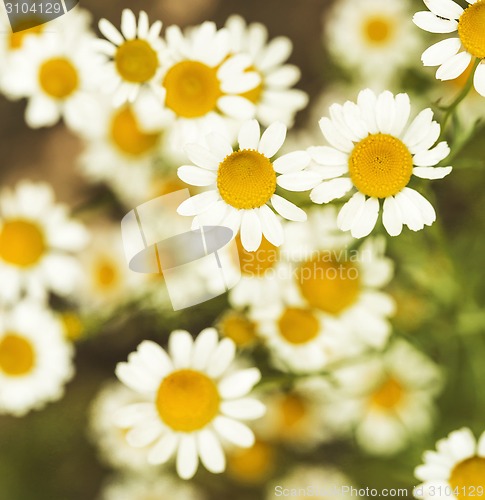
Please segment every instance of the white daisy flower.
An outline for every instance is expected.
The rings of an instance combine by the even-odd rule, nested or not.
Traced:
[[[168,119],[171,124],[169,141],[172,149],[181,148],[187,143],[201,143],[209,132],[214,131],[225,136],[232,142],[234,135],[233,131],[235,119],[237,124],[242,120],[250,119],[255,115],[256,107],[250,100],[241,95],[260,85],[260,76],[254,71],[246,71],[247,56],[240,54],[232,56],[228,33],[226,29],[217,30],[213,22],[206,22],[184,33],[176,26],[170,26],[166,31],[166,38],[170,59],[164,66],[161,82],[162,101],[147,95],[137,103],[137,109],[144,124],[148,129],[158,126],[161,120],[164,124]]]
[[[435,78],[442,80],[449,80],[457,78],[467,69],[472,60],[480,61],[474,73],[474,86],[478,93],[485,97],[485,39],[483,35],[485,31],[485,2],[481,0],[467,0],[469,5],[464,9],[452,0],[423,0],[429,10],[416,13],[413,18],[414,23],[423,30],[433,33],[454,33],[456,30],[459,36],[445,39],[429,47],[422,55],[422,61],[425,66],[439,66]]]
[[[411,440],[430,431],[433,425],[435,414],[434,401],[442,386],[442,372],[429,358],[406,342],[398,340],[381,356],[376,356],[336,371],[334,375],[339,382],[336,399],[329,404],[332,409],[331,426],[337,428],[354,428],[357,443],[368,453],[379,455],[388,455],[396,453],[405,448]]]
[[[351,231],[352,236],[359,238],[366,236],[374,229],[380,210],[379,199],[383,199],[383,225],[391,236],[400,235],[404,224],[414,231],[423,229],[425,225],[430,225],[436,220],[436,213],[429,201],[416,191],[408,186],[412,175],[425,179],[440,179],[449,174],[453,167],[434,167],[448,155],[450,150],[446,142],[441,142],[434,146],[440,135],[440,125],[433,120],[433,112],[429,108],[424,110],[407,126],[411,109],[408,94],[393,95],[388,90],[376,96],[369,88],[359,93],[357,104],[349,101],[342,106],[335,104],[330,107],[330,118],[325,117],[320,120],[320,129],[330,145],[308,148],[313,161],[309,167],[299,172],[291,172],[279,177],[279,185],[302,191],[311,190],[310,198],[316,203],[326,203],[344,196],[353,189],[357,191],[341,209],[338,218],[338,227],[344,231]]]
[[[116,374],[123,383],[134,390],[149,397],[150,402],[127,406],[116,414],[116,421],[121,427],[130,428],[127,434],[128,443],[136,447],[144,447],[149,445],[148,462],[155,465],[165,463],[176,453],[176,466],[179,476],[184,479],[190,479],[197,471],[199,458],[210,472],[219,473],[225,470],[225,456],[221,444],[221,439],[242,447],[250,447],[254,442],[254,433],[239,420],[251,420],[260,418],[265,412],[264,404],[245,396],[260,379],[260,372],[255,368],[229,371],[235,355],[235,343],[228,338],[218,341],[216,329],[209,328],[202,331],[194,341],[187,331],[173,331],[169,339],[168,353],[155,343],[148,341],[141,342],[136,352],[130,354],[128,362],[117,364]]]
[[[69,219],[66,206],[54,203],[54,194],[50,185],[43,183],[32,183],[28,181],[22,181],[12,190],[5,188],[0,193],[0,281],[3,285],[0,289],[0,299],[10,302],[16,301],[23,293],[40,300],[45,300],[48,290],[62,296],[71,294],[79,283],[81,275],[81,269],[78,259],[70,254],[81,250],[85,247],[88,237],[83,225]]]
[[[260,123],[267,127],[276,121],[282,122],[289,127],[293,125],[295,114],[308,105],[308,95],[303,91],[291,88],[297,83],[301,76],[299,68],[290,64],[285,64],[293,49],[291,40],[283,36],[278,37],[268,42],[268,33],[266,27],[259,23],[252,23],[247,25],[244,19],[237,15],[232,15],[225,23],[230,35],[231,50],[232,54],[243,54],[249,56],[243,66],[245,70],[251,70],[257,72],[262,80],[258,86],[242,95],[251,101],[256,107],[256,117]]]
[[[409,66],[414,61],[415,55],[420,45],[420,39],[411,21],[411,2],[406,1],[368,0],[364,2],[357,0],[342,0],[335,3],[329,13],[325,13],[325,29],[324,40],[335,62],[349,69],[353,74],[358,73],[361,81],[365,79],[367,84],[383,84],[388,83],[395,76],[396,72]]]
[[[41,409],[47,402],[56,401],[63,396],[65,384],[70,380],[74,373],[72,361],[73,353],[72,346],[64,339],[61,324],[49,311],[36,304],[23,301],[10,310],[4,310],[0,317],[0,413],[6,413],[16,416],[22,416],[33,409]]]
[[[133,476],[122,476],[113,480],[103,487],[100,498],[102,500],[143,500],[172,498],[179,500],[202,500],[205,498],[192,484],[184,483],[167,474],[159,474],[153,477]]]
[[[304,168],[310,161],[308,154],[302,151],[287,154],[273,161],[271,160],[282,146],[286,135],[286,127],[280,122],[273,123],[260,137],[260,128],[256,119],[247,122],[241,127],[238,138],[240,148],[234,152],[230,143],[221,136],[212,134],[207,137],[210,149],[194,144],[186,146],[186,151],[190,159],[196,166],[189,165],[178,168],[178,175],[185,182],[191,185],[211,187],[210,190],[192,197],[180,205],[178,213],[187,216],[197,216],[198,224],[225,225],[232,229],[235,234],[240,231],[242,246],[249,251],[254,251],[260,246],[263,235],[272,245],[279,246],[284,242],[283,228],[275,213],[267,206],[270,202],[275,210],[284,218],[296,221],[306,221],[306,215],[304,211],[275,192],[279,181],[277,173]],[[292,190],[290,185],[285,188]]]
[[[438,441],[436,445],[436,451],[426,451],[423,456],[424,463],[415,469],[415,476],[424,483],[416,487],[413,492],[415,497],[428,500],[432,498],[443,499],[455,499],[466,498],[475,496],[480,497],[484,495],[485,489],[485,431],[477,441],[470,428],[463,428],[452,432],[445,438]]]
[[[160,37],[163,22],[157,21],[150,27],[147,12],[140,11],[138,22],[132,10],[124,8],[121,19],[121,32],[110,22],[104,18],[99,21],[99,29],[106,39],[100,39],[96,40],[95,46],[105,59],[100,80],[100,87],[113,95],[113,101],[115,105],[120,105],[127,101],[133,102],[137,97],[141,87],[146,86],[155,93],[159,92],[158,85],[164,54],[165,46]]]
[[[68,36],[63,31],[36,37],[26,37],[24,44],[24,48],[9,59],[8,69],[2,76],[2,88],[9,98],[18,99],[24,97],[29,98],[24,118],[31,128],[54,125],[62,117],[69,126],[76,130],[78,123],[78,116],[82,111],[89,92],[93,73],[96,67],[96,56],[91,50],[91,36],[84,34],[75,38],[71,32]]]

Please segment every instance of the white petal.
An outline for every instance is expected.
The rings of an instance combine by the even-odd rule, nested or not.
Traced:
[[[296,151],[284,155],[275,160],[273,163],[274,170],[278,173],[283,174],[291,172],[299,171],[306,167],[310,162],[311,159],[309,154],[304,151]]]
[[[256,88],[261,82],[261,78],[259,74],[253,71],[251,72],[247,72],[240,74],[232,75],[231,78],[227,78],[222,82],[221,87],[221,91],[228,94],[241,94],[249,91]]]
[[[198,458],[196,442],[194,435],[183,435],[180,440],[180,443],[178,449],[176,463],[176,469],[179,476],[183,479],[191,479],[196,473],[198,466]]]
[[[153,445],[148,454],[148,463],[154,465],[158,465],[166,463],[173,455],[177,447],[179,440],[178,435],[172,432],[168,432],[155,444]]]
[[[474,86],[476,90],[480,95],[485,97],[485,63],[483,60],[478,66],[475,72],[474,79]]]
[[[461,40],[458,38],[448,38],[432,45],[423,53],[421,58],[424,66],[439,66],[452,57],[457,54],[461,47]]]
[[[209,147],[212,152],[219,162],[223,161],[225,157],[233,153],[232,147],[229,141],[223,136],[215,132],[212,132],[206,136],[206,140]]]
[[[256,60],[257,67],[263,72],[279,65],[286,61],[291,53],[292,49],[292,42],[286,37],[281,36],[273,39],[267,46],[260,57]]]
[[[256,112],[256,106],[247,99],[243,97],[239,96],[234,96],[226,95],[218,99],[217,105],[220,110],[225,114],[236,119],[241,120],[246,120],[250,119],[254,117]]]
[[[206,328],[198,335],[194,342],[192,362],[191,367],[198,370],[206,370],[210,358],[214,352],[218,344],[218,336],[217,331],[213,328]]]
[[[240,447],[248,448],[252,446],[255,440],[253,432],[245,425],[235,420],[223,416],[219,416],[214,421],[214,427],[219,434],[228,441]]]
[[[413,167],[413,174],[420,178],[433,180],[436,179],[441,179],[447,176],[452,170],[452,166],[446,167]]]
[[[413,189],[409,188],[404,188],[401,193],[414,203],[414,204],[419,210],[424,224],[430,226],[436,219],[436,213],[434,208],[428,200],[419,193]]]
[[[124,39],[120,32],[113,26],[113,24],[106,19],[102,18],[99,22],[99,29],[104,36],[110,41],[118,46],[124,43]]]
[[[369,89],[365,89],[359,93],[357,102],[361,112],[362,117],[366,123],[370,133],[377,133],[377,126],[375,112],[377,97],[373,91]]]
[[[330,145],[339,150],[348,153],[353,149],[353,142],[347,137],[343,136],[338,132],[333,123],[329,118],[325,117],[319,121],[319,125],[322,132],[327,141],[331,144]]]
[[[390,236],[397,236],[401,234],[403,225],[402,218],[399,207],[392,195],[384,200],[383,209],[383,224],[386,230]]]
[[[136,33],[137,27],[136,18],[133,12],[129,9],[123,9],[122,13],[121,24],[121,30],[124,37],[128,40],[134,39],[136,37]]]
[[[472,59],[472,55],[464,51],[459,53],[452,57],[439,67],[436,73],[436,78],[443,81],[450,80],[454,79],[461,75],[468,67]]]
[[[221,376],[228,368],[234,359],[236,348],[234,342],[227,338],[222,339],[210,358],[207,366],[207,373],[210,377],[217,378]]]
[[[337,178],[322,183],[313,189],[310,195],[311,200],[315,203],[321,204],[322,203],[327,203],[335,199],[343,197],[353,186],[352,181],[348,178]]]
[[[53,100],[43,95],[39,95],[31,98],[28,103],[25,113],[25,119],[30,128],[36,128],[53,125],[60,119],[60,106]]]
[[[420,28],[426,31],[433,33],[449,33],[453,32],[457,30],[458,24],[456,20],[450,20],[438,18],[437,16],[430,12],[426,11],[416,13],[413,17],[413,22]]]
[[[277,68],[265,77],[265,83],[268,87],[277,88],[288,88],[292,86],[297,83],[300,78],[301,74],[299,68],[293,65],[288,64]]]
[[[303,210],[287,200],[278,195],[274,194],[271,199],[272,204],[277,213],[281,215],[282,217],[292,221],[302,222],[307,220],[307,215]]]
[[[376,110],[376,120],[379,131],[387,134],[391,132],[392,128],[395,118],[395,105],[394,98],[393,94],[389,91],[384,91],[379,95],[377,99]]]
[[[268,158],[272,158],[276,154],[283,144],[285,140],[287,129],[283,123],[277,122],[269,126],[267,130],[262,134],[258,150],[258,151],[264,155]]]
[[[374,228],[377,221],[378,216],[379,212],[379,202],[377,198],[368,198],[365,203],[363,209],[360,213],[358,217],[355,218],[351,228],[351,233],[353,237],[357,238],[361,238],[367,236]]]
[[[278,247],[283,243],[284,239],[284,233],[283,228],[280,222],[277,217],[274,213],[267,205],[263,205],[263,206],[259,208],[259,214],[261,225],[262,232],[265,238],[272,244]]]
[[[264,404],[255,399],[249,398],[241,399],[233,401],[226,401],[221,404],[221,412],[228,417],[245,420],[253,420],[261,418],[266,412],[266,408]]]
[[[177,213],[184,216],[192,216],[197,215],[205,211],[211,207],[215,203],[219,200],[219,194],[214,190],[204,192],[194,196],[184,201],[177,209]]]
[[[363,209],[365,202],[365,197],[361,192],[356,192],[350,199],[341,209],[338,215],[337,220],[337,225],[342,231],[346,231],[350,230],[354,221],[359,215]]]
[[[177,174],[180,179],[190,185],[197,186],[207,186],[215,184],[217,178],[215,173],[199,167],[193,166],[182,166],[177,169]]]
[[[152,402],[147,403],[136,403],[125,406],[115,411],[112,416],[112,423],[116,426],[122,429],[127,429],[140,424],[140,423],[149,419],[158,418],[157,412]]]
[[[433,166],[437,164],[449,155],[450,149],[446,142],[442,141],[437,146],[430,150],[423,151],[414,155],[413,160],[414,165],[418,167],[429,167]]]
[[[197,144],[187,144],[184,149],[187,155],[192,162],[197,166],[211,170],[217,170],[220,163],[216,157],[212,152],[205,148]]]
[[[290,173],[279,176],[277,180],[277,184],[281,187],[285,189],[297,192],[307,191],[314,188],[323,181],[323,175],[316,171],[303,171],[299,172]]]
[[[242,150],[245,149],[250,149],[257,150],[259,145],[260,135],[260,128],[259,123],[255,120],[251,120],[244,123],[241,127],[238,137],[239,148]]]
[[[430,108],[426,108],[420,112],[412,122],[405,133],[403,137],[403,142],[410,148],[419,142],[425,137],[428,132],[432,122],[433,118],[433,112]]]
[[[338,166],[343,165],[348,163],[348,155],[336,149],[326,146],[320,146],[318,147],[311,147],[307,150],[311,157],[314,161],[321,165],[328,166]]]
[[[483,432],[480,437],[478,441],[477,450],[477,454],[482,457],[485,457],[485,432]]]
[[[138,448],[143,448],[154,442],[160,435],[162,431],[163,427],[159,421],[155,420],[148,423],[144,423],[142,426],[136,427],[130,430],[126,435],[126,439],[129,445]]]
[[[148,36],[149,30],[149,21],[147,13],[144,11],[140,11],[139,16],[137,32],[137,37],[140,38],[145,38]]]
[[[439,17],[447,19],[458,19],[464,11],[462,7],[461,7],[452,0],[424,0],[425,5],[427,6],[429,10]]]
[[[245,210],[242,216],[240,231],[241,241],[243,247],[249,252],[257,250],[261,244],[262,238],[262,232],[261,223],[257,212],[254,208],[253,210]]]
[[[216,473],[224,472],[226,463],[224,452],[220,443],[212,431],[205,429],[197,434],[197,443],[199,455],[203,464],[209,472]]]
[[[191,336],[187,331],[182,330],[178,330],[171,333],[169,340],[168,345],[170,355],[175,368],[186,368],[190,366],[192,355],[193,340]]]
[[[152,372],[155,376],[160,378],[164,376],[173,369],[172,361],[164,349],[153,341],[146,340],[141,342],[137,349],[138,354],[145,364]]]
[[[222,81],[227,78],[231,78],[233,74],[238,74],[243,72],[251,66],[252,62],[251,57],[247,54],[238,53],[238,54],[232,57],[222,64],[218,70],[217,75],[218,79]]]
[[[242,397],[249,393],[252,389],[261,379],[261,372],[256,368],[251,368],[238,371],[224,378],[219,384],[218,388],[222,397],[226,399],[233,399]]]
[[[395,115],[394,122],[390,131],[390,134],[396,137],[400,137],[409,119],[411,108],[410,99],[408,94],[402,93],[395,96]]]

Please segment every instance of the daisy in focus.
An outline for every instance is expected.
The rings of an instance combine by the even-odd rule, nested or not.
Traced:
[[[284,218],[295,221],[306,221],[306,215],[304,211],[275,192],[279,179],[277,174],[303,169],[310,161],[308,154],[303,151],[290,153],[275,160],[271,160],[282,146],[286,136],[286,127],[281,123],[273,123],[261,136],[259,124],[255,119],[243,124],[238,135],[239,149],[234,152],[230,143],[221,136],[210,134],[207,138],[210,149],[194,144],[186,146],[186,151],[189,158],[195,165],[182,166],[178,170],[179,177],[187,184],[208,187],[208,191],[192,197],[180,205],[178,213],[185,216],[197,216],[197,223],[201,225],[224,225],[232,229],[234,234],[240,233],[241,244],[248,251],[255,251],[260,247],[263,236],[274,246],[280,246],[285,239],[281,222],[269,206],[270,202],[274,210]],[[288,183],[284,189],[293,190]]]
[[[13,415],[19,417],[34,409],[40,409],[48,402],[59,400],[64,395],[64,385],[70,380],[74,373],[72,358],[73,350],[69,342],[65,340],[60,322],[47,310],[36,304],[23,301],[10,310],[3,310],[0,319],[0,413]]]
[[[477,440],[469,428],[463,428],[452,432],[445,438],[438,441],[436,445],[436,451],[426,451],[423,456],[424,463],[415,469],[415,477],[424,482],[414,489],[414,494],[417,498],[428,499],[435,497],[451,499],[469,498],[474,496],[481,497],[485,494],[485,431]]]
[[[160,37],[162,22],[157,20],[151,27],[146,12],[140,11],[138,22],[132,10],[124,9],[122,13],[121,24],[121,32],[110,22],[106,19],[101,19],[99,23],[99,29],[106,39],[96,39],[95,47],[104,58],[103,72],[99,82],[100,88],[114,94],[113,101],[115,105],[120,105],[128,101],[133,102],[137,97],[142,86],[148,87],[154,92],[158,91],[158,79],[161,73],[161,65],[163,58],[164,44]]]
[[[440,126],[433,118],[433,113],[430,107],[420,112],[408,126],[411,109],[410,100],[407,94],[393,95],[389,90],[377,95],[368,89],[360,92],[356,103],[348,101],[343,105],[334,104],[330,108],[330,118],[324,117],[319,122],[322,133],[330,146],[310,147],[308,151],[313,160],[308,168],[280,176],[279,183],[280,187],[303,191],[311,190],[310,197],[314,203],[326,203],[344,197],[348,192],[356,191],[340,210],[337,221],[339,229],[350,232],[354,237],[361,238],[371,233],[377,222],[380,210],[380,200],[383,200],[382,221],[385,229],[392,237],[401,234],[403,225],[416,232],[435,222],[436,216],[434,208],[421,194],[408,186],[413,176],[424,179],[440,179],[451,173],[452,167],[435,167],[451,152],[446,142],[436,144],[440,135]]]
[[[395,76],[397,71],[404,69],[412,64],[421,42],[411,22],[411,4],[407,1],[368,0],[364,2],[357,0],[343,0],[335,3],[329,14],[325,17],[325,46],[329,48],[335,62],[347,68],[352,74],[356,73],[370,85],[374,86],[385,85]]]
[[[260,75],[261,81],[258,86],[241,95],[256,105],[256,117],[260,123],[267,127],[275,121],[279,121],[290,127],[293,123],[296,113],[306,107],[308,103],[308,95],[303,91],[291,88],[297,83],[301,75],[298,67],[285,63],[292,51],[292,42],[286,37],[281,36],[268,41],[268,33],[266,27],[259,23],[252,23],[247,25],[243,18],[237,15],[230,16],[225,25],[230,34],[231,52],[235,54],[243,54],[249,56],[244,65],[246,71],[253,70]]]
[[[481,0],[467,0],[469,5],[464,9],[458,4],[452,0],[424,0],[429,10],[416,13],[413,18],[414,23],[423,30],[433,33],[452,33],[457,32],[458,36],[440,41],[427,49],[422,55],[423,66],[439,66],[435,78],[442,80],[452,80],[462,75],[474,60],[477,64],[473,79],[475,89],[480,95],[485,96],[485,2]]]
[[[182,479],[190,479],[197,471],[199,458],[209,472],[220,473],[224,471],[226,462],[221,440],[227,441],[239,447],[251,447],[254,442],[254,433],[239,420],[251,420],[260,418],[265,412],[265,406],[255,399],[246,397],[249,392],[260,379],[260,371],[255,368],[232,370],[235,353],[235,343],[227,338],[219,341],[215,329],[209,328],[202,331],[194,341],[187,331],[173,331],[169,338],[168,353],[155,343],[148,341],[141,342],[136,352],[130,354],[127,363],[118,363],[115,374],[125,385],[149,398],[150,402],[131,405],[118,411],[115,418],[120,427],[129,428],[126,438],[133,447],[150,447],[147,454],[148,462],[155,465],[165,463],[176,453],[176,471]]]
[[[28,181],[22,181],[12,190],[5,187],[0,194],[0,281],[3,285],[0,289],[0,299],[9,302],[17,301],[23,294],[38,300],[46,300],[48,291],[64,296],[71,294],[79,284],[82,270],[79,261],[73,254],[83,249],[87,243],[88,235],[82,224],[69,219],[67,208],[63,205],[54,203],[54,194],[50,185],[43,183],[32,183]]]

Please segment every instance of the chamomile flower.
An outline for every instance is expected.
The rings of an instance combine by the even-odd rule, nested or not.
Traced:
[[[192,197],[180,205],[178,211],[181,215],[197,217],[199,223],[217,225],[225,225],[241,235],[241,244],[248,251],[254,251],[261,245],[263,235],[272,245],[279,246],[284,242],[283,227],[275,214],[268,205],[270,201],[275,211],[284,218],[296,221],[306,221],[306,215],[304,211],[275,192],[279,181],[276,174],[303,168],[310,162],[308,154],[302,151],[287,154],[275,160],[271,160],[282,146],[286,135],[286,127],[280,122],[273,123],[260,137],[260,128],[257,120],[251,120],[241,127],[238,138],[239,150],[233,151],[231,144],[221,136],[212,134],[207,137],[211,149],[193,144],[186,147],[186,151],[190,159],[196,166],[190,165],[179,167],[178,176],[187,184],[210,187],[208,191]]]
[[[77,252],[84,248],[88,238],[87,233],[82,225],[69,219],[66,206],[54,203],[54,195],[50,185],[43,183],[32,183],[28,181],[22,181],[12,190],[5,188],[0,194],[0,280],[3,285],[0,289],[0,298],[8,302],[15,302],[23,293],[40,300],[45,300],[48,290],[62,296],[71,294],[80,282],[81,268],[78,260],[72,253]]]
[[[400,340],[394,342],[384,355],[374,357],[338,370],[334,373],[339,383],[338,396],[330,405],[333,411],[332,426],[354,428],[357,442],[368,453],[379,455],[389,455],[399,452],[415,438],[429,432],[433,425],[435,414],[434,401],[442,386],[442,372],[429,358],[406,342]]]
[[[352,236],[359,238],[366,236],[372,232],[378,219],[381,199],[383,199],[383,225],[391,236],[400,235],[403,224],[416,231],[432,224],[436,218],[435,210],[426,198],[408,186],[412,176],[425,179],[440,179],[449,174],[453,167],[434,167],[448,155],[450,150],[446,142],[441,142],[434,146],[440,135],[440,125],[433,120],[433,112],[429,108],[424,110],[407,126],[411,109],[410,100],[407,94],[392,95],[388,90],[376,96],[369,88],[359,93],[357,104],[349,101],[342,106],[335,104],[330,107],[330,118],[325,117],[320,120],[320,128],[330,146],[316,146],[308,149],[313,161],[308,168],[281,176],[278,184],[284,188],[290,186],[295,190],[311,190],[310,197],[314,203],[326,203],[341,198],[351,191],[356,191],[340,211],[338,217],[338,227],[344,231],[351,231]]]
[[[260,76],[254,71],[246,71],[247,56],[241,54],[231,55],[231,50],[228,31],[224,29],[217,30],[213,22],[206,22],[183,33],[178,26],[167,27],[166,38],[170,58],[164,66],[160,82],[162,95],[161,101],[154,96],[147,95],[137,103],[137,109],[144,125],[149,129],[158,126],[160,121],[169,121],[171,130],[168,141],[173,149],[182,148],[187,143],[202,143],[205,136],[212,131],[224,135],[232,142],[234,135],[234,123],[238,124],[241,120],[250,119],[255,115],[256,107],[250,100],[242,95],[260,85]]]
[[[228,338],[218,341],[216,329],[205,329],[194,341],[187,331],[174,331],[169,338],[168,353],[155,343],[148,341],[141,342],[136,352],[130,355],[127,363],[119,363],[116,369],[117,376],[127,386],[149,398],[150,402],[131,405],[117,412],[116,421],[121,427],[129,428],[126,438],[130,444],[137,447],[150,447],[147,455],[149,464],[164,464],[176,453],[176,466],[179,477],[190,479],[197,471],[199,459],[210,472],[219,473],[225,469],[225,456],[221,444],[221,438],[241,447],[250,447],[254,442],[254,433],[239,420],[253,420],[261,417],[265,411],[264,404],[245,396],[260,379],[260,372],[255,368],[229,371],[235,355],[235,344]]]
[[[216,326],[222,337],[230,338],[239,348],[251,347],[258,342],[258,338],[255,323],[246,316],[243,312],[236,310],[229,310],[224,312],[218,320]]]
[[[364,2],[357,0],[343,0],[336,3],[325,19],[325,44],[329,49],[336,63],[346,67],[353,73],[358,73],[361,79],[365,79],[367,84],[381,84],[389,81],[397,72],[410,64],[413,60],[420,43],[419,35],[414,31],[411,19],[410,3],[406,0],[390,2],[386,0],[368,0]]]
[[[292,51],[292,43],[287,37],[281,36],[267,42],[268,34],[266,27],[259,23],[252,23],[247,25],[242,17],[234,15],[228,18],[226,25],[230,35],[231,47],[231,52],[235,54],[243,54],[249,56],[244,65],[246,70],[252,70],[258,73],[261,79],[260,84],[242,95],[256,105],[256,119],[266,127],[277,120],[291,127],[296,113],[304,108],[308,102],[308,95],[303,91],[291,88],[300,80],[300,71],[297,67],[286,62]]]
[[[59,400],[64,392],[64,386],[74,373],[72,361],[73,350],[68,341],[64,339],[61,324],[49,311],[36,304],[24,301],[19,303],[11,310],[3,310],[0,319],[0,413],[22,416],[31,410],[42,408],[47,402]]]
[[[453,499],[466,498],[474,496],[483,496],[485,485],[485,431],[477,441],[470,428],[463,428],[452,432],[445,438],[438,441],[436,445],[436,451],[426,451],[423,456],[424,463],[415,469],[415,477],[424,482],[414,489],[414,494],[417,498],[428,499],[435,498],[446,499]]]
[[[103,89],[114,94],[113,101],[115,105],[120,105],[128,101],[135,101],[142,86],[147,86],[154,92],[158,92],[158,80],[161,73],[161,63],[163,62],[165,45],[160,37],[162,22],[157,20],[151,27],[146,12],[140,11],[138,22],[132,10],[124,8],[121,19],[121,32],[110,22],[106,19],[101,19],[99,23],[99,29],[106,39],[97,39],[95,46],[104,57],[103,73],[99,82]]]
[[[423,30],[433,33],[452,33],[457,32],[458,36],[442,40],[428,48],[422,55],[422,61],[425,66],[439,66],[435,78],[442,80],[450,80],[458,77],[465,72],[472,60],[480,60],[474,74],[474,86],[478,93],[485,97],[485,39],[483,35],[485,28],[485,2],[481,0],[467,0],[469,5],[464,9],[458,4],[452,0],[424,0],[429,10],[416,13],[413,19],[414,23]]]
[[[74,39],[73,34],[65,35],[63,31],[44,36],[26,38],[23,49],[9,60],[8,70],[2,76],[2,87],[7,96],[16,99],[24,97],[29,99],[24,116],[29,127],[35,128],[54,125],[62,117],[68,125],[75,129],[78,125],[78,117],[82,110],[91,85],[91,78],[96,66],[96,58],[91,49],[91,39],[89,35],[84,35]]]

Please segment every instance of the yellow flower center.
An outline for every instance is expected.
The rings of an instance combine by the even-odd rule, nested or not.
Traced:
[[[100,258],[98,262],[96,262],[94,274],[96,284],[99,289],[104,290],[110,289],[117,285],[119,278],[119,273],[116,264],[112,261],[107,258]]]
[[[318,320],[311,311],[307,309],[289,307],[284,310],[278,321],[278,325],[281,336],[290,343],[298,345],[306,343],[314,339],[318,335],[320,328]]]
[[[212,111],[216,110],[217,102],[222,93],[220,89],[220,82],[217,77],[217,68],[210,67],[200,62],[188,60],[180,62],[171,67],[167,73],[163,81],[163,86],[166,90],[165,105],[181,117],[188,118],[195,118],[203,116]]]
[[[332,257],[323,254],[318,257],[310,260],[301,265],[297,270],[296,274],[296,278],[302,294],[311,306],[331,314],[339,314],[354,303],[357,299],[360,291],[360,281],[358,268],[351,262],[345,261],[339,262],[332,259]]]
[[[44,24],[38,24],[43,21],[39,19],[34,19],[26,21],[22,22],[17,22],[12,28],[16,28],[16,32],[12,32],[9,37],[9,46],[11,50],[16,50],[22,47],[26,36],[29,35],[38,35],[42,33],[44,28]]]
[[[192,432],[203,428],[215,418],[219,412],[220,398],[218,390],[214,382],[203,373],[188,369],[183,369],[172,373],[163,380],[158,390],[156,401],[157,410],[164,423],[176,431],[185,432]]]
[[[79,86],[79,80],[78,71],[68,59],[63,57],[58,57],[47,60],[40,65],[38,77],[40,85],[43,91],[52,98],[59,99],[64,99],[70,96]]]
[[[378,133],[368,136],[355,145],[349,159],[349,170],[351,179],[356,188],[364,194],[371,197],[384,198],[397,194],[407,185],[412,174],[413,160],[411,153],[402,141],[390,135]]]
[[[137,120],[135,115],[130,107],[125,107],[113,113],[110,126],[110,136],[113,142],[123,153],[134,156],[139,156],[144,154],[153,149],[156,145],[160,137],[160,133],[149,133],[142,131]]]
[[[263,76],[253,65],[246,70],[246,72],[257,72],[261,79],[261,83],[254,88],[242,94],[241,93],[241,97],[248,99],[252,103],[256,104],[260,102],[264,86]]]
[[[114,60],[116,68],[120,76],[125,80],[132,83],[143,83],[148,81],[155,76],[159,63],[157,53],[146,40],[135,39],[126,41],[118,47]]]
[[[252,344],[257,340],[256,330],[256,326],[254,322],[250,320],[247,316],[237,311],[232,310],[223,315],[218,324],[218,327],[222,335],[233,340],[237,346],[244,347]]]
[[[389,41],[392,36],[394,29],[394,23],[389,19],[385,17],[381,16],[373,16],[375,17],[368,18],[363,25],[363,30],[364,38],[370,43],[374,45],[383,45]]]
[[[217,185],[220,195],[226,203],[238,209],[252,209],[260,207],[268,202],[276,190],[276,174],[274,170],[273,165],[267,157],[257,151],[246,149],[234,152],[226,157],[219,165],[217,180]]]
[[[307,403],[306,400],[297,394],[286,394],[280,402],[279,406],[280,414],[280,420],[283,433],[293,429],[294,427],[298,425],[304,420],[308,413]]]
[[[26,220],[19,219],[15,220],[6,221],[0,231],[0,258],[4,261],[10,264],[21,267],[28,267],[37,263],[40,259],[46,250],[46,244],[43,232],[36,224]]]
[[[458,27],[458,33],[462,43],[465,48],[471,55],[481,59],[485,58],[485,0],[479,0],[479,1],[471,5],[464,11],[459,20]]]
[[[68,311],[61,314],[60,318],[64,329],[64,333],[66,338],[71,341],[75,341],[81,338],[83,334],[84,330],[84,326],[78,314],[72,311]]]
[[[24,337],[16,333],[8,332],[0,341],[0,370],[8,376],[23,376],[32,371],[35,363],[35,352],[31,342]]]
[[[264,275],[266,271],[273,268],[279,259],[279,248],[272,244],[263,236],[260,247],[255,252],[248,252],[242,245],[241,239],[238,233],[236,239],[236,243],[238,250],[240,270],[243,275],[250,277],[259,277]]]
[[[452,471],[449,480],[450,485],[453,491],[458,498],[466,498],[474,496],[481,496],[474,490],[480,486],[485,487],[485,458],[476,456],[465,460],[457,464]]]
[[[371,396],[371,404],[382,409],[389,410],[396,408],[404,397],[405,391],[401,383],[391,377],[389,377],[380,385],[375,389]]]
[[[271,475],[274,468],[276,456],[274,448],[267,443],[257,439],[252,447],[244,449],[238,449],[228,455],[228,471],[230,475],[239,481],[245,483],[254,484],[262,482]]]

